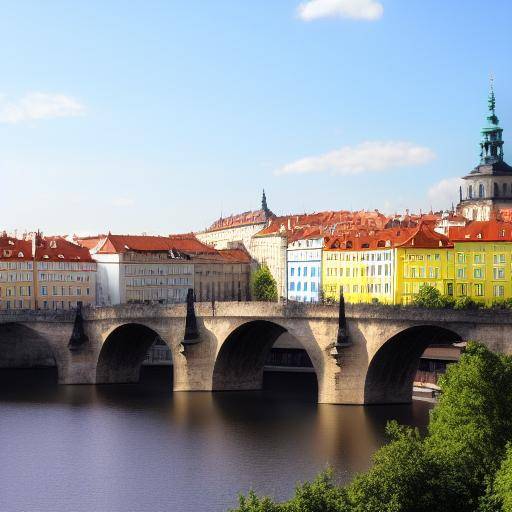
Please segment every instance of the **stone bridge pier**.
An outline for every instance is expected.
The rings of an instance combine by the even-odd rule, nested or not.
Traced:
[[[479,310],[475,311],[431,310],[364,305],[348,305],[341,321],[338,307],[299,304],[237,303],[197,303],[192,319],[186,305],[160,306],[136,305],[87,309],[77,317],[73,311],[0,312],[0,368],[56,365],[61,384],[100,384],[136,382],[147,350],[158,336],[169,346],[173,364],[173,388],[175,392],[198,391],[250,390],[262,388],[264,362],[275,341],[286,332],[307,352],[315,370],[318,383],[318,402],[338,404],[377,404],[410,402],[412,395],[412,383],[420,356],[428,345],[470,340],[480,341],[496,352],[512,353],[512,314],[508,311]]]

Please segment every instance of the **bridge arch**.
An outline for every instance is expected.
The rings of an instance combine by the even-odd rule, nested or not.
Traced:
[[[0,369],[21,369],[51,367],[55,367],[57,371],[57,379],[60,372],[59,367],[60,363],[57,352],[52,345],[51,340],[32,328],[20,323],[13,322],[0,324]]]
[[[217,354],[213,368],[212,391],[237,390],[258,390],[262,388],[264,367],[268,356],[273,345],[281,335],[290,331],[281,324],[267,320],[251,320],[235,328],[226,338]],[[306,347],[301,342],[301,346],[309,356],[316,374],[315,359]]]
[[[364,404],[409,403],[412,399],[412,391],[413,383],[420,357],[428,346],[435,344],[449,344],[462,341],[461,336],[449,328],[432,325],[417,325],[403,330],[386,340],[371,358],[366,374],[364,390]]]
[[[102,345],[98,358],[96,369],[96,383],[100,384],[123,383],[135,383],[139,381],[141,366],[150,348],[157,339],[164,341],[170,350],[169,345],[157,331],[141,323],[127,323],[116,327],[109,332]]]

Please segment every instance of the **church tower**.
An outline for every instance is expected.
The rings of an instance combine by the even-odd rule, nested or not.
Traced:
[[[496,104],[493,81],[491,77],[490,88],[488,100],[488,112],[486,125],[481,131],[482,138],[480,144],[481,149],[480,156],[480,163],[467,175],[463,177],[465,185],[460,188],[460,202],[458,206],[458,211],[469,220],[489,220],[497,210],[512,208],[512,168],[504,161],[502,136],[503,130],[499,125],[499,121],[496,112]]]

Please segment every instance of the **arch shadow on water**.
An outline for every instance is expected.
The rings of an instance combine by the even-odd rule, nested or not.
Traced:
[[[366,404],[410,403],[412,399],[412,391],[414,379],[420,358],[426,348],[433,344],[448,345],[462,341],[460,335],[449,329],[433,325],[422,325],[405,329],[387,340],[373,357],[369,365],[365,381],[364,400]]]
[[[142,364],[149,350],[156,340],[161,340],[169,347],[166,341],[162,339],[156,331],[142,324],[130,323],[119,326],[110,333],[104,342],[99,355],[96,372],[96,384],[105,384],[138,383],[140,378]],[[172,365],[169,370],[172,376]]]
[[[288,332],[286,328],[276,323],[266,320],[254,320],[243,324],[230,333],[224,342],[217,356],[213,369],[212,386],[213,391],[250,391],[263,390],[261,397],[266,399],[278,393],[283,399],[289,390],[300,388],[298,384],[300,379],[296,374],[284,375],[265,372],[265,366],[273,346],[281,335]],[[306,377],[315,388],[315,402],[317,397],[318,386],[315,373],[310,373]],[[297,344],[304,352],[304,356],[314,371],[308,351],[294,338]]]
[[[58,381],[59,370],[56,356],[48,339],[33,329],[22,324],[14,323],[0,324],[0,388],[19,386],[26,388],[31,388],[44,384],[55,385]]]

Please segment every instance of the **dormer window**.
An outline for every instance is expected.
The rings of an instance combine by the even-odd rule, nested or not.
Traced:
[[[6,257],[11,257],[12,251],[7,249],[4,249],[3,252],[3,256]]]
[[[60,259],[64,259],[64,255],[60,254],[58,254],[58,258]]]
[[[8,242],[9,245],[15,245],[14,241],[10,240]]]
[[[17,256],[20,258],[23,258],[24,256],[23,252],[20,251]]]
[[[478,239],[481,239],[482,238],[482,234],[480,233],[478,233],[477,236]]]
[[[47,254],[43,255],[43,259],[49,259],[49,255],[45,255]]]
[[[50,240],[50,248],[54,249],[57,248],[57,242],[56,240],[52,240],[51,242]]]

